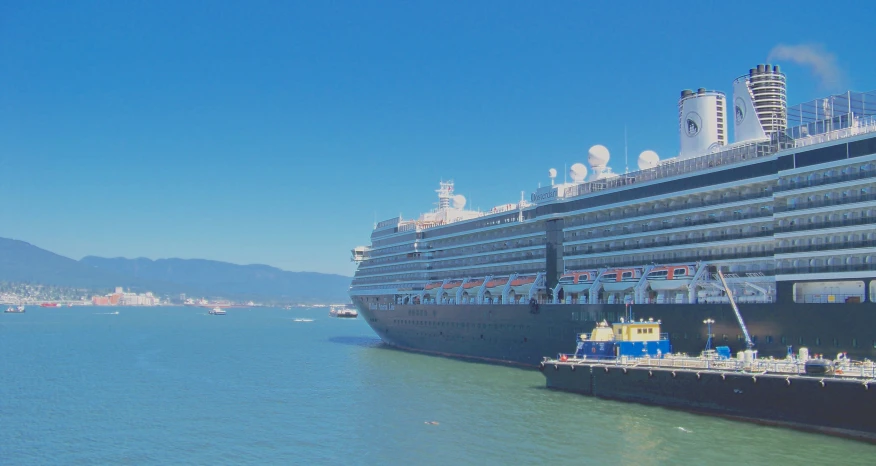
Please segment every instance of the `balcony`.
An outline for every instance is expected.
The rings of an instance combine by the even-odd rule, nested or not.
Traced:
[[[857,180],[864,179],[876,178],[876,171],[868,170],[870,171],[861,171],[851,174],[836,175],[828,177],[822,177],[815,179],[798,181],[779,185],[774,188],[774,192],[779,192],[800,189],[810,187],[819,186]]]
[[[777,247],[775,249],[775,254],[784,254],[793,253],[812,252],[832,250],[850,249],[876,247],[876,240],[862,240],[860,241],[847,241],[836,243],[827,243],[808,245]]]
[[[814,222],[810,223],[789,225],[787,226],[779,226],[775,227],[775,233],[786,233],[822,229],[850,226],[876,224],[876,217],[867,217],[869,218],[846,219],[831,221]]]
[[[863,195],[845,196],[845,197],[834,199],[822,199],[806,201],[802,201],[795,204],[787,205],[778,205],[774,206],[774,210],[776,213],[824,207],[870,201],[876,200],[876,194],[865,194]]]

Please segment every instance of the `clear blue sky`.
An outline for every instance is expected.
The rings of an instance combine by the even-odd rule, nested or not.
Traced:
[[[876,7],[866,2],[794,2],[792,8],[776,2],[420,1],[11,1],[0,2],[0,236],[20,239],[77,259],[85,255],[163,258],[206,258],[241,263],[264,263],[286,269],[352,274],[348,249],[367,242],[373,222],[402,213],[411,218],[433,206],[438,180],[452,178],[474,208],[513,202],[545,182],[547,169],[585,160],[587,148],[600,142],[611,150],[614,170],[623,171],[623,125],[627,125],[631,165],[640,151],[651,148],[666,158],[678,153],[677,100],[680,89],[703,87],[731,92],[731,81],[765,59],[776,46],[809,44],[822,61],[819,70],[790,58],[775,60],[788,74],[790,102],[800,102],[847,89],[876,89],[875,37],[866,18],[876,17]],[[833,54],[838,73],[823,79],[830,65]]]

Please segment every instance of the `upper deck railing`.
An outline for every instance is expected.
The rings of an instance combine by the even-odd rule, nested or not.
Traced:
[[[827,142],[839,140],[856,136],[876,132],[876,117],[867,117],[862,119],[857,119],[857,124],[853,126],[813,135],[794,139],[794,147],[799,148]]]
[[[565,198],[572,198],[592,193],[670,177],[677,176],[741,162],[771,155],[778,151],[778,144],[770,142],[754,142],[729,148],[719,152],[702,156],[678,160],[669,160],[655,167],[628,173],[612,178],[588,182],[566,188],[565,193]]]

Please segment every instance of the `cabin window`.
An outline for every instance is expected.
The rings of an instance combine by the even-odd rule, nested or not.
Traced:
[[[682,275],[686,273],[685,269],[681,268],[677,268],[679,269],[675,269],[674,272],[675,275]]]
[[[622,279],[629,278],[633,277],[632,276],[632,272],[624,272],[622,275]]]
[[[649,328],[648,331],[649,334],[653,334],[653,328]]]

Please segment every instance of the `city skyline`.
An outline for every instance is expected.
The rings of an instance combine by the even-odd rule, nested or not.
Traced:
[[[867,30],[852,28],[840,34],[818,34],[802,26],[818,20],[804,1],[793,9],[744,1],[728,7],[700,3],[628,6],[561,2],[545,5],[511,1],[500,8],[485,1],[456,6],[437,2],[327,5],[289,2],[212,2],[209,9],[193,3],[156,2],[138,5],[91,2],[51,5],[25,2],[1,6],[0,51],[0,164],[11,184],[0,211],[7,220],[1,233],[78,260],[84,256],[211,259],[239,264],[266,264],[283,269],[352,275],[349,249],[367,243],[373,223],[401,214],[410,219],[433,207],[439,179],[453,179],[471,208],[486,209],[517,200],[550,182],[546,172],[584,161],[590,145],[603,144],[612,152],[610,166],[617,172],[634,169],[639,152],[653,149],[664,159],[678,154],[677,92],[701,87],[730,93],[733,80],[761,62],[779,64],[788,76],[789,105],[839,92],[876,89],[876,62],[853,59],[867,55]],[[768,27],[740,13],[756,10]],[[837,10],[856,11],[855,4],[839,2]]]

